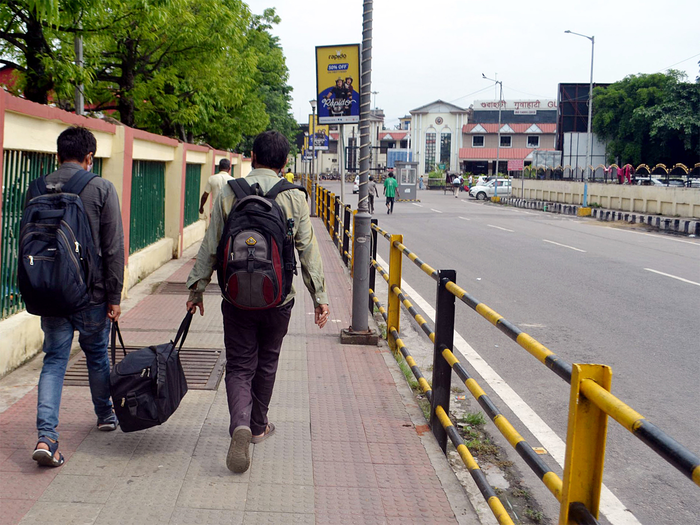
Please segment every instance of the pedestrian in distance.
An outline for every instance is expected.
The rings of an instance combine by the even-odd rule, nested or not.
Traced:
[[[462,178],[461,174],[457,174],[453,179],[452,184],[455,198],[458,198],[459,194],[459,191],[461,191],[462,182]]]
[[[267,415],[273,391],[281,346],[288,329],[295,293],[291,281],[296,270],[294,255],[295,248],[301,264],[304,283],[311,296],[315,310],[315,323],[322,329],[330,316],[321,256],[309,216],[309,209],[304,190],[279,177],[287,161],[289,142],[280,132],[268,131],[256,136],[251,156],[253,169],[244,179],[237,179],[224,186],[212,210],[211,221],[186,284],[190,291],[186,306],[188,311],[204,313],[203,294],[216,267],[223,298],[222,307],[226,356],[226,373],[225,380],[230,418],[229,432],[231,440],[226,459],[226,466],[234,473],[244,473],[250,466],[249,445],[260,443],[275,433],[275,425],[269,421]],[[281,249],[273,253],[275,245]],[[272,265],[273,258],[280,262]]]
[[[424,188],[424,179],[422,174],[419,178],[419,190],[423,190]]]
[[[376,182],[373,176],[370,176],[369,178],[368,197],[369,213],[372,214],[374,213],[374,202],[375,196],[378,196],[378,191]]]
[[[388,177],[384,180],[384,194],[386,198],[387,214],[393,213],[393,211],[395,196],[399,195],[398,183],[394,177],[394,173],[389,173]]]
[[[60,467],[65,461],[59,449],[59,412],[64,379],[75,331],[79,331],[79,343],[86,357],[91,395],[99,431],[113,431],[119,426],[110,397],[110,362],[108,356],[110,320],[115,322],[119,319],[124,270],[124,235],[117,191],[112,183],[91,173],[97,146],[95,136],[84,127],[70,127],[62,132],[57,139],[58,170],[32,182],[27,193],[20,244],[19,282],[28,312],[41,316],[44,358],[38,386],[37,413],[38,441],[32,455],[33,460],[43,466]],[[81,277],[66,275],[69,267]]]
[[[229,159],[224,158],[219,161],[219,172],[209,177],[204,192],[201,197],[200,204],[199,213],[204,215],[204,206],[210,194],[212,195],[212,202],[215,201],[222,187],[226,185],[228,181],[232,179],[230,174],[231,168],[231,164]]]
[[[294,175],[291,171],[291,169],[288,169],[286,174],[285,175],[286,180],[291,183],[293,184],[294,182]]]

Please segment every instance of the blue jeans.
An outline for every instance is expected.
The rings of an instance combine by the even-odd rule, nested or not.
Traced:
[[[38,437],[46,436],[54,440],[58,439],[57,427],[64,377],[69,359],[75,329],[79,332],[79,343],[86,356],[89,381],[95,412],[99,421],[110,417],[112,413],[112,405],[110,397],[110,364],[108,354],[108,346],[110,331],[110,322],[107,317],[107,304],[95,305],[67,317],[41,317],[41,327],[45,335],[43,345],[44,359],[38,387],[37,418]]]

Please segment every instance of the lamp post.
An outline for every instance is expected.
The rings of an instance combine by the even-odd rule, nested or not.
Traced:
[[[496,173],[496,179],[494,185],[494,196],[497,197],[498,195],[497,191],[498,185],[499,167],[500,155],[501,115],[503,94],[502,93],[502,81],[500,81],[486,77],[482,72],[482,77],[487,80],[492,81],[500,87],[498,106],[498,123],[497,146]]]
[[[312,168],[311,173],[312,179],[311,208],[310,212],[312,217],[316,217],[316,190],[318,183],[318,175],[316,172],[316,160],[315,137],[316,110],[317,106],[317,99],[313,99],[309,101],[312,109],[312,133],[311,137],[312,147],[312,159],[311,164]]]
[[[587,134],[587,153],[586,157],[587,167],[584,173],[584,185],[583,206],[587,207],[587,192],[588,170],[591,166],[592,162],[592,100],[593,80],[594,48],[595,40],[594,36],[589,36],[567,30],[566,29],[565,33],[583,37],[591,41],[591,66],[589,88],[588,111]]]

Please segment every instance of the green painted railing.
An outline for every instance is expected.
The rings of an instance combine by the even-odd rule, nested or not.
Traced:
[[[165,234],[165,162],[151,161],[133,160],[131,195],[130,240],[130,254],[142,249],[163,238]]]
[[[54,154],[13,150],[4,150],[2,198],[2,221],[0,232],[0,319],[21,311],[24,307],[17,286],[17,265],[19,232],[26,192],[31,181],[42,175],[49,173],[55,169],[56,158]]]
[[[199,220],[199,195],[201,176],[201,165],[197,164],[186,164],[186,171],[185,192],[184,213],[184,227],[192,224]]]

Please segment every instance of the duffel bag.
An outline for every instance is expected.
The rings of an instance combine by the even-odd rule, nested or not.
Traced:
[[[111,354],[113,366],[110,376],[110,389],[115,411],[123,432],[131,432],[145,429],[162,424],[174,413],[188,389],[179,354],[185,341],[192,320],[193,314],[188,312],[181,324],[174,340],[168,343],[142,348],[127,355],[118,324],[113,322],[111,337]],[[124,356],[120,362],[116,364],[116,341],[118,337]]]

